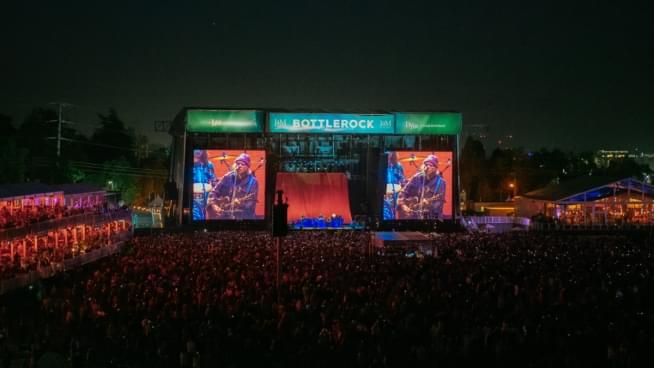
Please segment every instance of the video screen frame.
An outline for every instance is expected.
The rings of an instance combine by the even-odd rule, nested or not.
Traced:
[[[402,150],[385,152],[386,165],[382,201],[382,220],[387,221],[412,220],[448,220],[453,218],[453,169],[452,164],[453,152],[449,151]]]
[[[216,221],[265,220],[266,172],[266,150],[242,150],[213,148],[211,149],[192,149],[192,157],[190,175],[190,184],[191,206],[190,217],[192,222]]]

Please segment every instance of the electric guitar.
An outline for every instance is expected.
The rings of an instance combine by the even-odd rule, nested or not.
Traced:
[[[242,206],[244,203],[252,200],[256,200],[257,193],[251,193],[242,197],[233,199],[229,196],[218,197],[216,198],[210,196],[207,207],[207,218],[211,219],[228,217],[233,219],[237,217],[236,214],[241,214],[246,211]]]
[[[403,198],[398,205],[398,212],[401,218],[423,218],[430,213],[438,213],[442,211],[444,203],[444,193],[437,193],[428,197],[423,197],[422,202],[418,196]]]

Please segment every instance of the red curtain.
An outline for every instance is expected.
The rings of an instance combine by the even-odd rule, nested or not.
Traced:
[[[342,216],[345,223],[351,223],[352,219],[350,211],[349,200],[348,181],[344,173],[277,173],[276,182],[277,190],[284,190],[284,197],[288,199],[289,206],[288,211],[288,221],[300,220],[301,216],[310,217],[317,217],[322,214],[326,219],[333,214]]]

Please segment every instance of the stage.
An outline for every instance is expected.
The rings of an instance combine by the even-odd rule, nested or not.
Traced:
[[[365,111],[354,113],[315,111],[298,112],[281,109],[246,109],[190,108],[180,110],[171,126],[173,142],[169,183],[165,197],[174,201],[174,212],[168,211],[175,224],[195,224],[202,229],[214,222],[225,222],[217,227],[239,229],[247,222],[259,221],[269,228],[272,218],[272,203],[276,192],[283,191],[283,202],[288,204],[286,220],[292,230],[365,228],[419,231],[442,231],[440,223],[454,220],[456,216],[454,203],[458,203],[458,136],[461,130],[461,114],[457,112],[385,112]]]
[[[421,247],[433,245],[433,238],[428,234],[420,232],[375,232],[374,245],[378,248],[400,248]]]
[[[332,229],[349,228],[351,224],[345,224],[342,216],[338,216],[334,214],[331,217],[325,218],[321,216],[317,217],[302,217],[296,220],[289,223],[290,228],[298,230],[309,229]]]

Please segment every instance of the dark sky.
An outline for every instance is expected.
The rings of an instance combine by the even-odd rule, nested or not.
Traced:
[[[98,122],[94,115],[114,106],[126,122],[163,143],[168,136],[151,132],[154,120],[171,119],[182,106],[236,106],[362,110],[461,110],[465,124],[488,124],[492,138],[512,133],[516,144],[529,148],[554,147],[577,151],[600,148],[621,148],[654,151],[654,56],[653,7],[650,2],[521,1],[517,2],[455,1],[440,3],[433,1],[340,0],[252,1],[23,1],[2,4],[0,31],[1,53],[0,111],[20,121],[30,108],[61,100],[75,104],[69,115],[88,129]]]

